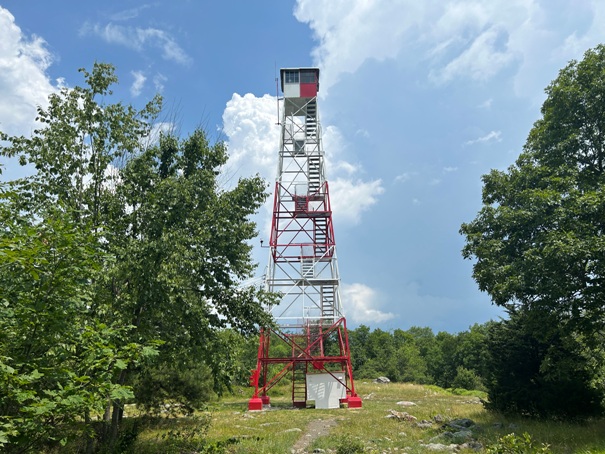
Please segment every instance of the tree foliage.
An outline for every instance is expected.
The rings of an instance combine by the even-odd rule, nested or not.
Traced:
[[[481,289],[489,294],[494,303],[505,308],[512,316],[537,320],[539,328],[532,336],[534,342],[542,346],[546,340],[566,339],[567,348],[580,336],[582,346],[597,347],[601,342],[605,319],[605,239],[604,235],[605,219],[605,46],[601,45],[586,52],[583,61],[571,61],[546,89],[547,97],[541,109],[542,117],[533,126],[520,156],[507,171],[493,170],[483,177],[483,206],[474,221],[462,225],[461,232],[466,238],[463,254],[465,258],[476,258],[472,274]],[[555,361],[554,357],[541,353],[540,371],[545,367],[545,361]],[[580,379],[577,386],[586,386],[586,380]],[[580,352],[576,350],[573,358],[580,358]],[[499,338],[507,331],[502,327]],[[512,329],[509,335],[520,333]],[[507,323],[515,324],[516,317]],[[508,367],[504,362],[497,367]],[[592,408],[588,401],[586,408]]]
[[[217,180],[228,157],[224,143],[211,144],[202,129],[183,139],[169,132],[153,136],[153,127],[163,103],[158,96],[140,110],[121,103],[111,103],[111,86],[117,82],[112,65],[95,64],[91,72],[83,71],[85,87],[66,88],[50,96],[48,108],[38,108],[39,128],[29,137],[0,137],[4,142],[0,152],[36,169],[33,176],[5,184],[0,210],[5,227],[0,233],[2,301],[0,358],[5,387],[0,408],[0,442],[24,450],[24,439],[46,442],[64,438],[72,421],[90,422],[90,413],[104,413],[105,426],[99,429],[100,442],[113,447],[117,442],[125,402],[132,398],[149,410],[164,403],[158,397],[180,403],[189,410],[200,407],[212,391],[220,391],[238,371],[231,360],[238,353],[223,333],[226,326],[239,333],[249,333],[271,322],[262,305],[271,303],[271,297],[259,289],[239,285],[254,272],[248,241],[256,235],[254,223],[249,219],[265,199],[265,184],[259,177],[243,178],[230,190],[221,187]],[[149,396],[162,386],[160,396]],[[137,382],[141,393],[131,388]],[[84,428],[91,434],[92,424]]]
[[[476,258],[473,274],[481,289],[487,292],[496,304],[509,308],[518,305],[532,309],[553,311],[582,330],[597,331],[603,329],[604,318],[605,240],[603,234],[605,226],[605,115],[605,45],[587,52],[581,62],[572,61],[546,89],[547,98],[542,107],[542,118],[534,124],[521,155],[507,171],[493,170],[483,177],[483,207],[473,222],[462,225],[461,232],[467,237],[463,253],[466,258]]]
[[[8,452],[20,452],[66,442],[82,435],[85,428],[80,422],[94,412],[101,412],[108,400],[132,398],[132,391],[112,378],[143,356],[155,353],[139,344],[124,342],[130,328],[102,321],[91,316],[89,309],[96,298],[91,283],[102,269],[103,255],[94,236],[80,229],[58,209],[38,214],[44,219],[34,218],[28,214],[19,215],[12,202],[17,194],[4,192],[0,212],[0,283],[2,289],[0,317],[0,445]]]
[[[483,325],[473,325],[469,330],[454,334],[439,331],[436,336],[430,328],[412,327],[406,331],[399,329],[389,332],[379,329],[372,331],[367,326],[363,325],[349,331],[349,339],[355,378],[375,378],[379,376],[387,376],[391,381],[434,384],[444,388],[460,387],[473,390],[483,388],[482,379],[487,368],[486,363],[488,358],[485,340],[490,323]]]
[[[488,407],[502,412],[541,417],[572,418],[601,415],[604,393],[599,366],[603,359],[603,350],[592,350],[586,347],[580,336],[570,336],[560,331],[550,330],[544,335],[535,335],[543,330],[544,317],[537,318],[526,312],[513,313],[508,320],[491,326],[488,338],[488,345],[490,354],[486,379],[489,399]]]

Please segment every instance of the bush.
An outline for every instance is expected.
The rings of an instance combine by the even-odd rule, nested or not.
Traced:
[[[209,368],[204,364],[189,362],[185,363],[161,364],[148,368],[139,375],[135,387],[137,405],[150,414],[158,414],[166,412],[174,416],[181,414],[192,415],[194,411],[202,409],[212,396],[213,379]]]
[[[452,383],[452,388],[460,388],[468,390],[485,390],[481,379],[474,371],[461,366],[458,366],[456,376]]]
[[[488,454],[551,454],[552,452],[547,444],[541,443],[539,447],[535,445],[528,433],[524,433],[522,436],[518,436],[513,433],[511,433],[500,438],[497,443],[491,446],[487,447],[486,452]]]
[[[349,436],[343,436],[338,439],[338,442],[336,450],[336,454],[350,454],[361,453],[365,451],[365,447],[362,441],[356,438]]]

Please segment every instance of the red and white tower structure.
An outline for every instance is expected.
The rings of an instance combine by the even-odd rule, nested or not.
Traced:
[[[269,244],[270,256],[265,280],[266,290],[280,294],[280,302],[269,309],[277,323],[277,327],[261,329],[256,370],[252,370],[251,383],[255,392],[249,403],[249,410],[259,410],[271,401],[268,393],[275,384],[288,377],[292,384],[292,402],[295,407],[306,407],[308,401],[314,400],[316,408],[334,408],[345,402],[349,408],[360,408],[362,403],[355,391],[345,317],[343,313],[339,289],[340,283],[328,182],[325,176],[325,164],[317,106],[317,95],[319,87],[319,68],[287,68],[280,71],[281,88],[283,95],[280,123],[281,130],[278,169],[275,187],[271,232]]]

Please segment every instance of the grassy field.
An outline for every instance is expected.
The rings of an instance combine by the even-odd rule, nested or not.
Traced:
[[[552,453],[605,453],[605,420],[576,423],[535,421],[518,418],[510,418],[486,411],[476,395],[456,395],[437,388],[408,384],[378,384],[363,382],[357,384],[359,394],[363,399],[363,409],[336,409],[332,410],[292,409],[287,389],[282,389],[282,396],[272,396],[271,408],[260,412],[247,412],[247,402],[250,390],[246,389],[212,404],[206,414],[194,419],[181,418],[164,426],[149,427],[139,434],[135,447],[136,452],[216,452],[239,453],[291,453],[294,448],[304,446],[299,452],[312,452],[316,449],[342,454],[357,452],[384,453],[429,453],[428,442],[443,433],[442,424],[433,421],[440,417],[446,422],[466,417],[476,423],[471,429],[473,440],[486,447],[495,444],[501,436],[511,433],[519,435],[528,432],[535,446],[549,445]],[[407,421],[387,417],[392,411],[410,413],[417,421]],[[422,428],[415,424],[424,420],[433,422],[430,427]],[[412,406],[397,405],[401,401],[409,401],[417,404]],[[476,452],[468,447],[457,452]],[[433,443],[450,444],[441,438]],[[206,417],[210,417],[210,426],[203,424]]]

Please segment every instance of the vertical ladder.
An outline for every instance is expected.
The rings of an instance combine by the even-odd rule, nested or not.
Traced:
[[[313,155],[308,157],[308,193],[311,197],[319,195],[321,187],[321,157],[317,155]]]
[[[298,408],[302,408],[306,407],[307,395],[306,377],[307,373],[307,361],[294,361],[292,367],[292,401],[294,406]],[[293,346],[293,356],[299,356],[295,350]]]
[[[328,318],[333,320],[334,316],[335,290],[334,285],[322,285],[321,288],[322,314],[322,318]]]

